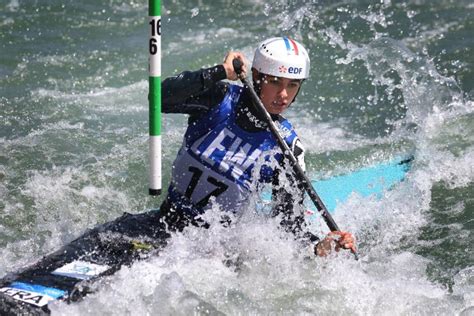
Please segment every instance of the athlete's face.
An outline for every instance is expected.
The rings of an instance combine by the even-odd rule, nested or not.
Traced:
[[[263,82],[261,83],[261,87],[260,98],[267,111],[272,114],[280,114],[286,110],[293,101],[297,94],[301,85],[301,80],[297,79],[291,79],[279,77],[270,76],[266,75],[268,76],[264,76]]]

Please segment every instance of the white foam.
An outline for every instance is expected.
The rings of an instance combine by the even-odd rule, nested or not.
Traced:
[[[302,142],[307,150],[313,153],[319,153],[317,154],[333,151],[342,150],[346,151],[380,143],[381,140],[364,138],[363,136],[352,133],[345,129],[344,128],[345,123],[341,120],[334,122],[320,122],[315,124],[314,122],[304,122],[304,119],[298,118],[295,123],[297,132]]]
[[[18,12],[20,8],[20,4],[18,0],[10,0],[10,2],[6,5],[6,9],[11,12]]]
[[[95,226],[99,222],[110,218],[114,212],[110,213],[112,209],[117,215],[121,213],[120,210],[125,210],[130,208],[129,200],[123,192],[115,191],[111,187],[100,188],[84,184],[88,182],[89,174],[80,168],[53,168],[53,170],[40,172],[36,171],[32,172],[21,193],[35,202],[31,210],[36,213],[30,219],[30,225],[34,226],[37,232],[47,233],[50,237],[45,240],[36,240],[37,245],[42,247],[41,251],[50,251],[58,248],[68,241],[82,233],[85,227]]]
[[[85,93],[72,92],[72,93],[40,88],[31,92],[32,97],[47,98],[62,100],[81,100],[81,103],[86,105],[90,102],[100,100],[108,104],[117,101],[117,96],[121,96],[123,100],[129,99],[136,96],[134,94],[142,93],[146,96],[146,90],[148,87],[148,81],[144,80],[119,88],[114,88],[108,87],[90,91]],[[136,110],[134,106],[132,110]]]
[[[304,259],[310,254],[307,249],[302,248],[286,234],[277,229],[277,223],[247,214],[234,226],[227,228],[217,225],[208,229],[190,228],[175,236],[160,255],[121,269],[117,274],[100,283],[100,293],[91,295],[75,305],[58,304],[53,310],[65,315],[79,315],[86,311],[100,313],[111,311],[118,314],[137,313],[143,314],[152,313],[158,307],[163,314],[188,314],[199,312],[223,313],[227,314],[250,313],[265,314],[285,311],[298,314],[316,310],[321,314],[348,312],[357,315],[392,313],[396,315],[429,310],[443,314],[449,312],[453,307],[460,308],[464,305],[455,302],[444,288],[427,280],[425,272],[429,261],[410,252],[399,250],[396,241],[415,231],[417,225],[411,224],[413,217],[407,217],[390,215],[391,210],[377,208],[391,203],[386,201],[368,208],[372,211],[382,211],[392,218],[397,218],[397,223],[381,229],[376,227],[370,228],[380,237],[369,246],[361,249],[361,261],[357,262],[349,253],[342,253],[326,259]],[[236,271],[234,266],[228,267],[223,263],[229,256],[235,258],[238,253],[240,261],[240,271]],[[220,212],[217,208],[215,215],[209,214],[208,219],[216,218]],[[408,216],[411,210],[406,208],[399,211]],[[411,206],[409,202],[401,206]],[[388,228],[397,228],[393,232]]]

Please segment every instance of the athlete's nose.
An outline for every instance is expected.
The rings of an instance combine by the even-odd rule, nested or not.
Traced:
[[[285,87],[284,87],[280,90],[279,95],[279,96],[282,100],[286,100],[288,96],[287,88]]]

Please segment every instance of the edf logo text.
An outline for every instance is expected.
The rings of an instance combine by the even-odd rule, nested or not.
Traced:
[[[288,69],[288,73],[293,74],[299,74],[301,73],[303,69],[302,68],[294,67],[289,67]]]

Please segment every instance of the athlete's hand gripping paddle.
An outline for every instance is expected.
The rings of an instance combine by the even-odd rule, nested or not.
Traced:
[[[331,231],[340,231],[337,225],[319,196],[311,184],[288,145],[281,136],[277,128],[270,115],[266,110],[262,102],[251,85],[249,83],[245,77],[241,76],[243,63],[238,59],[234,59],[233,64],[234,70],[243,84],[249,88],[252,100],[264,117],[265,122],[267,123],[269,127],[284,155],[292,167],[297,180],[304,188],[307,193],[308,194]],[[357,261],[359,259],[356,251],[353,252]]]

